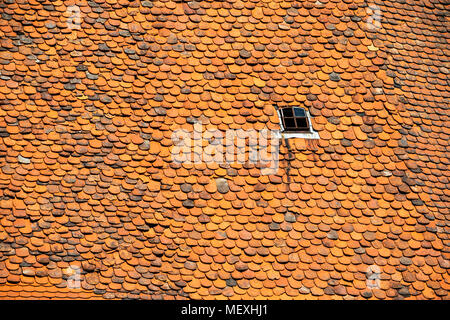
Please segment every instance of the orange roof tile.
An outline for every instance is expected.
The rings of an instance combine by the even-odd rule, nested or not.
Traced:
[[[5,1],[0,7],[0,299],[121,299],[125,298],[204,299],[449,299],[449,266],[447,241],[449,206],[448,107],[449,43],[445,1],[385,1],[376,5],[338,0],[318,1],[156,1],[76,1],[81,13],[79,26],[70,24],[69,2],[54,3]],[[254,164],[174,163],[171,156],[173,132],[178,129],[192,130],[196,123],[211,129],[280,129],[274,105],[301,105],[308,110],[320,140],[291,139],[280,142],[280,170],[265,177]],[[79,271],[80,287],[69,286],[73,273]],[[218,138],[215,131],[207,139]]]

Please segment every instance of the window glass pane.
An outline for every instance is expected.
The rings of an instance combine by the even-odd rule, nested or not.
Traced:
[[[283,109],[282,109],[284,117],[291,117],[293,116],[292,109],[293,108],[285,108]]]
[[[308,123],[306,118],[296,118],[298,129],[303,130],[307,130],[308,128]]]
[[[304,109],[296,107],[295,109],[294,107],[294,115],[297,117],[306,117],[306,113]]]
[[[284,124],[286,129],[295,129],[296,125],[295,124],[294,118],[284,118]]]
[[[279,112],[284,130],[291,132],[306,132],[310,131],[309,116],[305,108],[297,106],[286,106],[279,108]]]

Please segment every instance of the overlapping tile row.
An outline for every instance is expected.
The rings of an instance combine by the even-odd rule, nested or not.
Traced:
[[[0,298],[51,297],[125,299],[448,299],[449,281],[448,222],[449,207],[448,14],[442,1],[238,1],[34,1],[4,0],[0,6]],[[172,133],[179,129],[192,130],[195,123],[202,123],[203,129],[280,129],[274,105],[303,105],[310,113],[320,140],[291,139],[281,141],[278,174],[262,175],[259,167],[253,164],[175,163],[172,157]],[[76,4],[81,9],[81,28],[68,28],[71,17],[66,8]],[[81,289],[67,288],[74,265],[81,271]],[[368,287],[368,267],[380,270],[378,288]]]
[[[101,296],[97,295],[91,291],[85,290],[81,288],[71,288],[63,287],[59,288],[53,284],[45,282],[36,282],[34,283],[22,283],[19,285],[7,283],[1,286],[0,287],[0,299],[40,300],[50,300],[54,299],[59,300],[98,300],[102,298]],[[31,281],[31,278],[27,279]]]

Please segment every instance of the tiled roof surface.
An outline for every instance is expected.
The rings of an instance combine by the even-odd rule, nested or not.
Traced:
[[[0,9],[0,298],[48,298],[239,299],[366,299],[449,299],[449,210],[449,11],[444,8],[445,0],[345,1],[336,0],[286,1],[148,1],[102,0],[82,1],[1,0]],[[310,111],[319,140],[291,139],[280,146],[280,168],[277,174],[265,176],[253,165],[231,164],[178,164],[171,161],[172,132],[179,128],[190,129],[195,118],[218,130],[279,128],[274,104],[300,104]],[[69,289],[64,271],[72,264],[81,266],[81,289]],[[77,4],[81,10],[81,28],[69,29],[67,7]],[[380,268],[379,288],[367,288],[367,271],[372,264]]]
[[[58,300],[76,300],[74,299],[83,300],[81,299],[98,300],[103,298],[90,290],[84,290],[81,288],[68,288],[65,286],[59,288],[53,284],[47,282],[46,278],[42,276],[43,283],[33,283],[31,284],[23,283],[19,285],[8,283],[0,285],[0,299],[6,299],[10,300],[14,299],[27,300],[49,300],[53,299]],[[27,280],[34,281],[29,276]]]

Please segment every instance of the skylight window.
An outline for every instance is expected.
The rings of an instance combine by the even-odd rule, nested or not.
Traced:
[[[319,138],[318,133],[313,130],[311,123],[310,115],[308,111],[304,108],[299,106],[290,106],[278,107],[276,106],[277,111],[280,121],[281,132],[285,138],[300,138],[317,139]]]
[[[306,132],[310,131],[310,125],[307,112],[304,108],[299,107],[295,106],[294,107],[288,106],[290,107],[285,107],[280,109],[283,127],[285,132]]]

